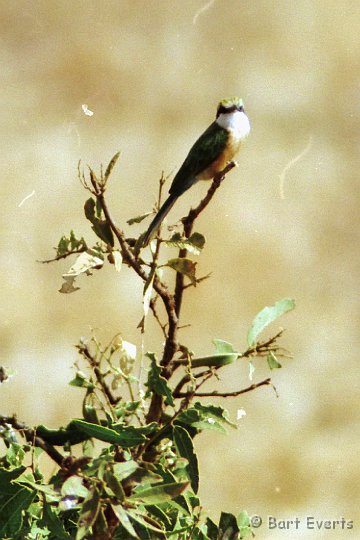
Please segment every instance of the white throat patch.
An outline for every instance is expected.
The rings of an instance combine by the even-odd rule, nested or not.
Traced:
[[[250,131],[250,125],[249,120],[247,116],[244,112],[238,111],[234,111],[230,113],[224,113],[220,114],[216,121],[217,124],[224,129],[232,131],[235,137],[241,139],[247,137]]]

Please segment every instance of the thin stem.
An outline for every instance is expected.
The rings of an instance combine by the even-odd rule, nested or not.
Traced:
[[[186,238],[189,238],[192,232],[194,223],[197,218],[210,202],[218,188],[219,188],[227,173],[237,165],[232,160],[223,170],[215,176],[209,189],[206,195],[194,209],[191,209],[186,217],[182,219],[184,230],[184,234]],[[180,316],[184,287],[184,275],[180,273],[177,273],[176,278],[175,291],[174,295],[175,299],[175,308],[177,317]],[[178,256],[180,258],[185,258],[187,255],[187,250],[184,248],[180,248]]]
[[[116,225],[110,213],[102,191],[97,193],[96,195],[101,205],[106,218],[121,247],[123,257],[126,263],[133,268],[138,275],[146,282],[149,276],[142,267],[139,261],[131,250],[126,241],[123,233]],[[155,274],[153,285],[154,289],[160,296],[164,304],[169,320],[169,336],[171,341],[175,342],[175,337],[177,322],[177,318],[174,305],[174,299],[166,287]]]
[[[250,385],[250,386],[240,390],[231,392],[220,392],[216,391],[208,392],[178,392],[176,396],[174,392],[174,398],[185,398],[190,395],[196,397],[224,397],[222,398],[231,397],[235,397],[242,394],[252,391],[262,386],[272,386],[276,392],[276,390],[270,378],[268,378],[260,382]]]
[[[86,344],[80,344],[76,346],[78,350],[81,355],[86,358],[90,366],[93,370],[97,381],[101,388],[107,400],[110,407],[111,408],[119,402],[120,398],[117,398],[113,395],[111,390],[106,382],[102,372],[98,364],[98,361],[94,358]]]
[[[43,264],[46,264],[61,260],[66,258],[72,255],[76,254],[80,254],[88,250],[88,248],[87,246],[83,246],[85,247],[79,249],[68,252],[61,255],[59,255],[51,259],[45,260],[36,261]]]

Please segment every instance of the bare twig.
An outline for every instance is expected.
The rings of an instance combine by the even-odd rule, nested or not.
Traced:
[[[75,254],[79,254],[84,252],[88,250],[88,248],[87,246],[83,246],[85,247],[75,250],[59,255],[51,259],[46,260],[42,260],[36,261],[43,264],[46,264],[61,260],[66,258],[70,256]]]
[[[76,346],[80,354],[84,356],[87,360],[90,366],[93,370],[97,380],[107,399],[110,405],[110,406],[114,406],[119,402],[121,398],[116,398],[111,391],[99,366],[98,362],[91,353],[87,345],[83,343]]]
[[[153,282],[156,274],[156,271],[158,267],[157,263],[159,255],[161,242],[158,230],[156,241],[156,245],[155,250],[153,254],[152,261],[149,272],[147,281],[145,282],[143,294],[145,298],[146,293]],[[162,172],[159,183],[158,204],[158,209],[161,204],[162,193],[162,189],[165,182],[165,179]],[[163,331],[165,338],[167,337],[166,333],[163,326],[160,321],[155,310],[155,304],[153,303],[151,308],[155,318],[160,325]],[[146,313],[142,319],[142,320],[138,326],[139,329],[140,327],[143,334],[145,331],[145,327]],[[149,308],[151,304],[151,300],[150,299]],[[151,292],[152,295],[152,289]]]
[[[248,348],[245,352],[240,354],[238,358],[247,358],[253,356],[261,356],[265,355],[270,351],[276,352],[280,350],[283,351],[285,350],[281,347],[273,346],[277,340],[283,333],[285,329],[280,329],[279,332],[267,340],[263,342],[259,342],[252,346]],[[285,356],[285,354],[281,352],[281,356]]]
[[[191,380],[203,377],[210,373],[214,376],[214,368],[210,368],[196,374],[192,373],[188,373],[179,381],[177,385],[173,391],[173,395],[174,397],[178,397],[180,392],[184,385],[191,381]]]
[[[219,188],[227,173],[237,165],[232,160],[223,170],[215,176],[209,189],[206,195],[194,209],[191,209],[187,216],[182,219],[184,230],[184,234],[186,238],[189,238],[192,232],[194,221],[207,206],[210,202],[218,188]],[[179,317],[181,309],[184,288],[184,275],[178,272],[176,276],[175,292],[174,296],[175,300],[175,308],[177,317]],[[187,256],[187,248],[180,248],[178,256],[179,258],[183,258]]]
[[[156,308],[156,305],[157,299],[160,297],[156,296],[150,300],[150,308],[152,311],[154,317],[160,327],[165,338],[167,337],[167,331],[166,333],[167,324],[163,324],[160,319],[159,315]]]
[[[153,284],[154,290],[161,298],[164,304],[167,313],[169,324],[168,334],[163,355],[162,363],[163,367],[168,365],[177,349],[177,317],[175,309],[174,299],[168,289],[159,279],[155,274]],[[143,269],[139,259],[137,259],[127,243],[123,232],[117,226],[111,215],[104,197],[104,192],[105,186],[97,186],[97,190],[95,194],[100,203],[106,219],[110,226],[120,245],[123,259],[128,265],[132,267],[145,283],[149,277],[148,273]]]
[[[210,278],[212,273],[210,273],[206,275],[199,278],[196,278],[194,283],[191,282],[186,285],[183,286],[183,290],[185,290],[191,287],[195,287],[198,284],[204,281],[205,280]]]
[[[216,391],[208,392],[178,392],[177,395],[173,394],[175,398],[185,398],[190,395],[193,397],[224,397],[222,398],[231,397],[235,397],[242,394],[252,391],[262,386],[272,386],[276,393],[276,390],[270,378],[268,378],[260,382],[250,385],[250,386],[240,390],[232,392],[220,392]]]

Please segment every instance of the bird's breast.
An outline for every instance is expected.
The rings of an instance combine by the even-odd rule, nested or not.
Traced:
[[[230,161],[234,159],[240,148],[241,144],[241,138],[237,136],[233,131],[229,131],[229,134],[226,145],[224,149],[218,157],[205,169],[201,173],[197,175],[197,180],[209,180],[213,178],[217,173],[222,171]]]

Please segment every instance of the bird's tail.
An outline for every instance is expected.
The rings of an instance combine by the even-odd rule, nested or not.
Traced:
[[[170,195],[163,204],[154,218],[151,223],[146,233],[142,243],[143,247],[147,246],[149,242],[152,238],[158,229],[164,219],[176,201],[179,195],[171,194]]]

